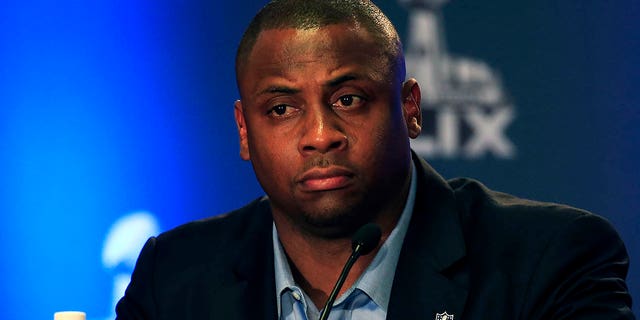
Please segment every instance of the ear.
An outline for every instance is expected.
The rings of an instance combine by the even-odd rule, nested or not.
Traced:
[[[403,83],[402,94],[402,102],[404,115],[408,130],[409,137],[413,139],[417,137],[421,133],[422,121],[422,115],[420,106],[421,96],[420,88],[417,82],[413,77]]]
[[[239,136],[240,148],[240,157],[244,160],[250,160],[250,155],[249,151],[248,142],[247,130],[242,103],[239,99],[234,104],[234,114]]]

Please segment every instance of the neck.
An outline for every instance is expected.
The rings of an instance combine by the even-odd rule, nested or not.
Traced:
[[[281,231],[282,226],[276,223],[280,239],[287,256],[294,279],[310,298],[318,309],[322,308],[338,278],[344,266],[352,252],[350,238],[331,239],[317,238],[307,235]],[[363,273],[374,258],[380,247],[389,234],[390,230],[383,234],[380,242],[373,252],[359,258],[353,266],[347,277],[339,295],[350,288]]]
[[[331,238],[323,237],[315,233],[305,232],[303,228],[294,223],[284,215],[273,209],[273,215],[280,241],[286,253],[293,277],[296,282],[310,297],[319,310],[327,299],[344,266],[352,252],[351,237]],[[400,201],[372,221],[380,226],[382,233],[381,239],[377,247],[370,253],[359,258],[352,267],[339,294],[340,295],[350,288],[365,271],[379,250],[381,246],[395,227],[402,212],[406,199],[406,191]]]
[[[272,202],[272,212],[278,235],[288,259],[289,264],[295,281],[310,297],[315,305],[320,309],[324,305],[352,251],[351,246],[351,235],[340,237],[328,237],[316,232],[308,232],[307,227],[293,220]],[[397,224],[404,208],[409,190],[410,178],[410,173],[398,194],[379,210],[370,222],[376,223],[381,229],[381,239],[377,247],[367,255],[361,257],[356,261],[348,275],[340,292],[339,296],[349,289],[364,272],[372,261],[381,247]]]

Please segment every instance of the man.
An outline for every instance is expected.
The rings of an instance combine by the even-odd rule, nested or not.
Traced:
[[[116,308],[119,319],[316,319],[351,251],[351,237],[360,226],[372,221],[381,227],[382,239],[372,253],[357,260],[329,316],[336,319],[633,319],[625,281],[629,258],[617,234],[605,220],[587,212],[563,206],[527,201],[489,190],[477,182],[466,179],[445,181],[410,150],[409,140],[421,132],[420,90],[416,79],[405,80],[404,59],[398,35],[389,21],[373,4],[365,1],[284,0],[271,2],[257,14],[243,37],[236,58],[236,73],[241,99],[234,104],[242,158],[250,161],[267,196],[227,215],[188,224],[150,239],[142,250],[127,292]]]

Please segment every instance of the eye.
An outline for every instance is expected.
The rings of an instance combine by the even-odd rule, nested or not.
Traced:
[[[285,117],[295,112],[295,108],[285,104],[281,104],[275,106],[271,108],[267,111],[267,115],[268,115],[275,118],[284,117]]]
[[[286,112],[287,106],[285,105],[278,105],[271,109],[271,113],[272,112],[278,115],[284,115]]]
[[[345,107],[350,108],[357,107],[361,105],[366,101],[363,97],[356,95],[344,95],[339,97],[337,101],[333,103],[334,108],[335,107]]]

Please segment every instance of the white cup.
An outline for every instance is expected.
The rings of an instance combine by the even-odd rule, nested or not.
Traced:
[[[86,320],[86,315],[84,312],[72,311],[65,311],[61,312],[55,312],[54,315],[54,320]]]

